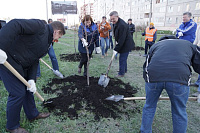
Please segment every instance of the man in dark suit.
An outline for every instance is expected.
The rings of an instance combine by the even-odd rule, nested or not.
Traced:
[[[116,45],[113,52],[116,53],[120,53],[119,60],[119,72],[117,76],[118,77],[124,77],[124,76],[127,71],[127,59],[130,51],[134,48],[135,44],[129,30],[129,27],[126,22],[119,17],[117,12],[115,11],[114,11],[110,13],[110,20],[114,25],[114,36],[116,41]]]
[[[132,21],[131,17],[129,20],[128,18],[128,24],[130,33],[132,36],[133,38],[133,34],[135,31],[135,26],[132,22]]]
[[[36,92],[36,86],[35,84],[37,68],[40,58],[47,54],[49,48],[52,41],[60,38],[65,32],[64,25],[60,22],[56,21],[50,24],[44,24],[43,20],[33,19],[25,20],[27,19],[13,19],[3,27],[0,32],[0,77],[1,77],[5,87],[9,94],[7,104],[7,108],[6,112],[7,114],[7,118],[6,131],[13,133],[28,133],[25,129],[20,127],[20,113],[23,106],[23,108],[25,113],[28,119],[31,120],[39,119],[48,117],[51,113],[39,113],[36,107],[33,94]],[[31,86],[31,88],[28,88],[19,80],[3,65],[6,60],[19,72],[21,76],[25,78]]]

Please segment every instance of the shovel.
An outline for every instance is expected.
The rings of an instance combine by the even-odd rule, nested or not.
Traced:
[[[104,76],[104,74],[101,75],[99,80],[98,83],[100,85],[104,87],[104,88],[108,85],[110,78],[108,78],[108,73],[111,67],[112,62],[115,56],[115,54],[113,53],[110,63],[108,67],[107,72]]]
[[[106,98],[105,100],[108,100],[117,102],[121,100],[146,100],[146,97],[130,97],[124,98],[124,96],[122,95],[113,95],[111,96]],[[189,97],[188,100],[192,101],[196,101],[200,98],[196,97]],[[170,100],[169,97],[159,97],[159,100]]]
[[[6,60],[5,63],[3,65],[8,69],[22,82],[29,88],[31,88],[31,85],[17,72]],[[43,103],[44,104],[48,104],[53,102],[51,101],[46,102],[42,96],[36,91],[35,94]]]
[[[48,65],[45,61],[40,58],[40,62],[41,60],[48,68],[52,70],[54,74],[63,79],[65,77],[57,70],[55,70]]]

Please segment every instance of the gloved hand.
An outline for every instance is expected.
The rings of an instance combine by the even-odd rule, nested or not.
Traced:
[[[7,55],[4,51],[0,49],[0,64],[4,64],[7,59]]]
[[[114,50],[113,49],[113,53],[115,56],[118,52]]]
[[[146,34],[142,33],[140,34],[143,36]]]
[[[184,35],[183,34],[182,32],[178,32],[178,36],[180,37]]]
[[[95,49],[97,53],[97,54],[101,53],[101,51],[100,47],[96,47]]]
[[[83,47],[88,46],[88,42],[83,38],[81,39],[82,41]]]
[[[30,90],[28,91],[33,92],[33,95],[35,93],[37,89],[36,88],[35,81],[31,79],[32,80],[28,80],[29,85],[30,83],[31,88],[28,88],[27,86],[27,90]]]
[[[172,34],[176,34],[175,33],[177,29],[174,29],[172,32]]]

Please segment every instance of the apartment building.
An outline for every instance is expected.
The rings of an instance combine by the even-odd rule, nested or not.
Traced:
[[[164,30],[172,30],[180,25],[182,21],[182,14],[187,11],[191,12],[193,16],[193,20],[198,23],[200,23],[200,0],[94,0],[93,9],[94,7],[94,15],[93,17],[95,21],[100,20],[101,22],[101,17],[106,15],[109,19],[109,13],[114,10],[118,12],[121,18],[125,20],[126,21],[130,18],[132,18],[134,23],[137,25],[148,25],[150,20],[150,15],[151,17],[151,22],[154,22],[156,28]]]
[[[86,3],[88,4],[83,4],[85,5],[81,6],[81,9],[79,10],[81,10],[79,18],[82,19],[84,19],[82,18],[86,15],[91,15],[92,19],[93,18],[94,12],[93,3]]]

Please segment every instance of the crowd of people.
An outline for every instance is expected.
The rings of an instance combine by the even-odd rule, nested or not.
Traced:
[[[176,30],[176,37],[172,35],[161,37],[156,44],[157,34],[157,30],[152,22],[149,25],[142,34],[145,38],[145,50],[144,57],[146,57],[143,67],[143,77],[145,81],[146,102],[143,108],[142,117],[142,121],[140,131],[142,133],[148,133],[152,132],[152,125],[158,100],[164,88],[165,89],[171,101],[171,108],[173,124],[173,132],[178,133],[186,133],[187,129],[187,118],[186,105],[189,94],[189,87],[191,83],[191,66],[193,67],[194,71],[200,74],[200,48],[200,25],[197,29],[197,24],[191,19],[192,15],[189,11],[183,14],[183,23]],[[61,37],[65,34],[65,30],[64,25],[60,22],[49,19],[48,24],[43,21],[45,20],[31,19],[13,19],[2,28],[0,32],[0,76],[9,94],[8,99],[6,112],[7,118],[6,131],[13,133],[28,133],[24,128],[20,127],[20,114],[22,106],[27,117],[31,121],[49,117],[51,113],[41,113],[37,110],[33,94],[36,92],[36,80],[40,75],[39,59],[46,55],[48,53],[52,62],[53,69],[59,71],[59,68],[53,47],[53,42]],[[92,56],[93,50],[97,53],[101,53],[101,58],[104,59],[108,56],[108,50],[112,49],[113,55],[117,56],[119,53],[119,69],[117,77],[124,77],[127,72],[127,63],[128,55],[135,46],[133,38],[133,34],[135,31],[135,26],[132,22],[132,19],[128,19],[128,23],[120,18],[117,11],[112,11],[109,15],[109,20],[108,22],[106,16],[102,16],[102,22],[95,23],[90,15],[85,15],[81,22],[78,31],[78,35],[79,39],[78,43],[78,47],[81,57],[78,67],[78,74],[82,73],[82,67],[84,66],[83,76],[87,76],[87,62]],[[27,87],[19,80],[3,65],[7,60],[28,82],[31,86],[31,88]],[[199,77],[193,85],[198,85],[197,97],[200,93],[200,75]],[[9,84],[11,80],[13,84]]]

